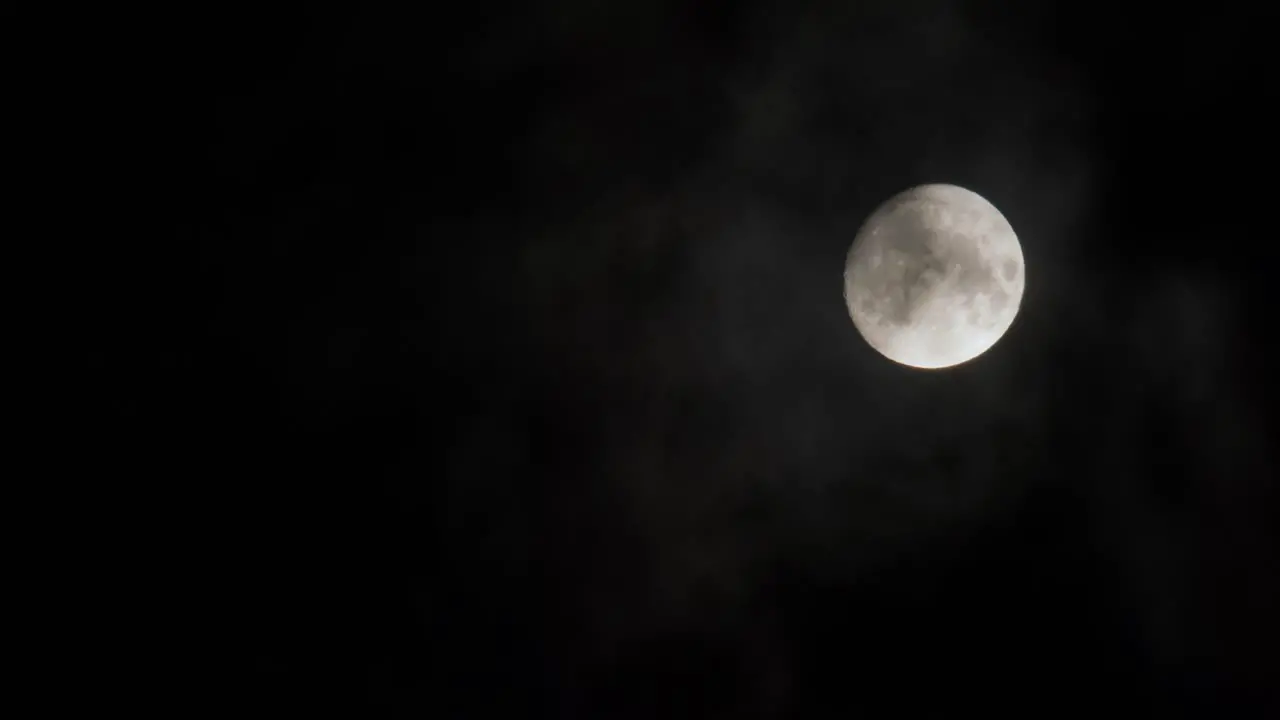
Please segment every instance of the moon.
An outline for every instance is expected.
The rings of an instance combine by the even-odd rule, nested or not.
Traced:
[[[844,298],[855,327],[872,348],[893,361],[910,367],[932,369],[948,367],[967,362],[989,350],[1010,328],[1019,309],[1025,285],[1025,265],[1021,247],[1012,226],[992,204],[975,192],[949,184],[926,184],[905,190],[881,204],[860,228],[847,255],[844,277]]]

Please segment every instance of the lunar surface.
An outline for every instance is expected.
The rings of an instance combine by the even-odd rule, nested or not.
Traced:
[[[874,349],[897,363],[919,368],[943,368],[966,362],[986,352],[1008,331],[1018,311],[1024,290],[1024,260],[1020,244],[1009,222],[990,202],[972,191],[952,185],[932,184],[911,188],[887,200],[862,225],[848,253],[844,276],[844,294],[849,313],[858,331]]]

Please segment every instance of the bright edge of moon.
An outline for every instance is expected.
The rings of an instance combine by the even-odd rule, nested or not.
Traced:
[[[968,189],[946,184],[926,184],[899,193],[878,207],[860,228],[848,253],[844,274],[844,298],[855,327],[872,348],[896,363],[918,368],[935,369],[962,364],[986,352],[1008,331],[1018,313],[1025,285],[1025,266],[1022,250],[1011,224],[989,201]]]

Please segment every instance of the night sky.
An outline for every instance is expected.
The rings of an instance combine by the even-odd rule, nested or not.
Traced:
[[[318,15],[172,17],[149,76],[163,94],[164,204],[178,216],[153,317],[147,373],[170,384],[157,443],[175,451],[168,473],[202,523],[198,550],[183,561],[218,608],[192,622],[227,650],[218,691],[253,716],[489,718],[877,718],[957,716],[1280,717],[1280,586],[1277,562],[1274,370],[1276,112],[1270,106],[1275,51],[1263,2],[1246,14],[1225,2],[1133,12],[1074,3],[815,2],[558,2],[466,3],[409,14],[360,8]],[[893,193],[926,182],[957,183],[991,200],[1017,230],[1027,262],[1027,290],[1012,330],[983,357],[944,371],[917,371],[885,360],[858,336],[841,298],[844,257],[862,220]]]

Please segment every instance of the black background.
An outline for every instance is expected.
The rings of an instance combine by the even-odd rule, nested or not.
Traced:
[[[165,18],[138,85],[161,99],[140,129],[163,150],[156,201],[176,216],[166,250],[145,259],[161,294],[138,295],[131,340],[149,349],[144,374],[163,385],[154,444],[172,450],[163,515],[197,544],[176,563],[214,611],[183,616],[184,643],[225,648],[216,694],[238,699],[249,714],[348,709],[358,717],[752,718],[931,717],[973,712],[1042,716],[1263,717],[1276,711],[1280,592],[1275,571],[1273,404],[1270,334],[1275,252],[1273,54],[1264,13],[1220,3],[1144,10],[1062,3],[560,2],[474,4],[396,13],[367,9],[271,16],[216,11]],[[889,195],[924,181],[962,184],[994,202],[1018,231],[1027,260],[1028,287],[1016,325],[990,353],[949,371],[915,372],[879,357],[857,336],[840,297],[844,255],[861,221]]]

